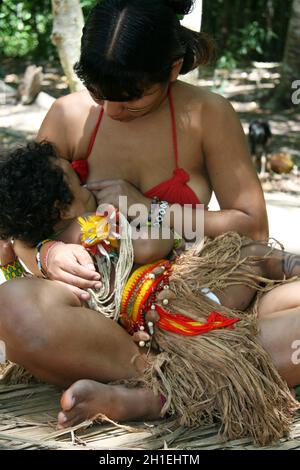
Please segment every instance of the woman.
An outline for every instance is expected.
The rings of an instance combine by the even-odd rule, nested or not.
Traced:
[[[267,239],[267,220],[262,192],[250,160],[245,139],[239,122],[230,105],[221,97],[177,81],[179,73],[185,73],[208,60],[209,48],[205,37],[182,28],[176,15],[187,12],[192,2],[188,1],[138,0],[102,0],[92,11],[84,31],[81,57],[76,69],[89,90],[59,99],[49,111],[37,138],[50,140],[65,159],[82,163],[73,163],[83,180],[87,175],[87,181],[99,200],[118,205],[118,195],[122,194],[128,196],[128,205],[138,202],[150,205],[152,197],[156,196],[171,203],[193,204],[200,202],[207,206],[213,189],[221,206],[220,212],[205,212],[205,233],[214,236],[232,230],[256,239]],[[42,280],[7,282],[1,289],[0,329],[7,346],[8,357],[13,361],[22,364],[38,376],[50,382],[65,386],[81,378],[91,378],[103,382],[130,378],[143,368],[143,354],[135,364],[131,362],[133,356],[141,353],[128,334],[117,325],[81,306],[78,296],[85,301],[88,297],[87,288],[99,287],[100,276],[96,273],[90,256],[83,247],[73,244],[59,244],[52,248],[48,257],[48,277],[59,281],[61,285]],[[35,264],[36,249],[30,249],[20,244],[15,248],[27,265]],[[268,350],[278,354],[276,328],[272,332],[268,330]],[[281,331],[292,331],[283,324],[292,320],[290,315],[281,315],[277,321]],[[290,338],[281,334],[282,349],[288,350]],[[46,244],[41,247],[41,255],[43,259],[48,248]],[[186,209],[193,220],[195,209]],[[98,184],[99,177],[107,181]]]
[[[177,15],[189,12],[192,1],[145,0],[104,0],[93,8],[83,32],[81,57],[76,67],[77,73],[89,91],[71,94],[56,101],[41,126],[38,139],[51,141],[63,157],[74,162],[74,167],[97,196],[99,204],[104,201],[118,206],[120,193],[128,197],[128,205],[142,203],[149,207],[154,196],[172,203],[207,205],[214,190],[222,210],[214,212],[205,211],[205,234],[213,237],[231,230],[255,239],[266,239],[268,235],[266,211],[262,191],[250,159],[244,134],[238,119],[230,104],[223,98],[208,91],[177,81],[179,74],[184,74],[209,60],[212,46],[205,35],[190,31],[180,25]],[[61,254],[58,247],[49,264],[49,277],[74,285],[73,292],[86,296],[82,289],[92,285],[93,273],[82,269],[82,264],[68,261],[67,249]],[[195,218],[195,209],[185,207],[189,221]]]
[[[10,154],[0,166],[0,201],[7,197],[7,204],[0,206],[0,237],[19,239],[34,247],[38,240],[53,234],[46,256],[41,260],[46,267],[49,251],[61,242],[82,243],[90,250],[102,275],[103,287],[98,291],[91,290],[89,307],[114,321],[119,321],[143,349],[147,346],[147,362],[142,374],[143,357],[137,352],[130,362],[136,365],[136,375],[125,381],[131,388],[113,384],[106,385],[92,380],[78,380],[62,396],[62,411],[59,415],[59,429],[103,413],[116,420],[154,418],[167,412],[175,415],[183,425],[200,425],[217,421],[224,438],[239,438],[250,434],[256,442],[262,444],[281,437],[288,431],[293,411],[298,407],[268,354],[262,347],[257,336],[256,313],[263,327],[263,319],[270,316],[269,330],[275,326],[274,313],[289,306],[291,297],[298,299],[299,280],[285,285],[283,278],[294,278],[300,275],[299,257],[270,248],[264,243],[252,242],[232,232],[202,244],[197,244],[190,250],[171,257],[174,240],[143,238],[148,234],[149,226],[140,227],[139,237],[131,241],[132,233],[124,216],[114,217],[116,211],[112,206],[106,205],[107,216],[100,212],[92,193],[82,186],[75,172],[67,161],[57,156],[50,143],[31,143]],[[291,386],[299,382],[299,374],[295,369],[290,376],[279,366],[279,371]],[[256,306],[250,304],[258,291]],[[294,357],[289,350],[282,350],[289,355],[292,363]],[[83,217],[75,218],[85,212],[91,212]],[[295,364],[299,352],[294,351]],[[23,280],[14,282],[22,286]],[[277,296],[282,298],[280,307]]]

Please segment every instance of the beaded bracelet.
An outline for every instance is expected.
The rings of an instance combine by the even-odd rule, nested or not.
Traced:
[[[38,268],[41,273],[43,277],[43,278],[47,278],[47,274],[45,270],[43,268],[41,260],[41,247],[47,243],[53,241],[50,239],[45,239],[37,244],[36,249],[36,260]]]
[[[15,258],[15,260],[10,262],[3,266],[0,266],[0,269],[2,272],[6,281],[19,277],[22,277],[24,273],[24,269],[19,260]]]
[[[147,225],[150,226],[161,226],[169,205],[167,201],[161,201],[156,197],[154,197],[151,203],[151,207],[148,216],[148,220]],[[159,206],[158,212],[154,219],[154,211],[157,210],[157,206]]]
[[[148,226],[152,226],[153,212],[153,208],[161,201],[156,197],[154,197],[151,202],[150,209],[148,213],[147,227]]]

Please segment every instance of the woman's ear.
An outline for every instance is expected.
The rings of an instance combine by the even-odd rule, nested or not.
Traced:
[[[181,70],[184,60],[185,59],[181,58],[177,60],[172,64],[170,79],[170,82],[175,82],[177,79]]]

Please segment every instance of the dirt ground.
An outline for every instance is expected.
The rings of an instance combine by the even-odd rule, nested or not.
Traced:
[[[270,149],[272,153],[284,152],[291,155],[296,165],[300,168],[300,111],[299,106],[289,110],[267,109],[272,96],[272,92],[280,78],[278,63],[254,63],[252,68],[240,69],[230,72],[220,70],[215,72],[208,70],[200,71],[200,78],[194,73],[181,77],[186,81],[209,88],[218,93],[222,94],[230,100],[240,117],[246,133],[248,133],[249,122],[254,119],[267,120],[271,126],[273,137]],[[0,104],[0,149],[8,149],[33,137],[40,124],[41,119],[47,110],[47,104],[42,106],[16,106]],[[55,98],[68,93],[66,80],[58,63],[44,63],[44,76],[42,91]],[[8,60],[1,64],[0,78],[15,89],[20,83],[26,64]]]

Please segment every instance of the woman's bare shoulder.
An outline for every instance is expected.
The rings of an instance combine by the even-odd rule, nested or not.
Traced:
[[[59,98],[55,101],[51,109],[53,115],[55,114],[58,116],[65,117],[69,120],[79,119],[78,117],[84,118],[84,116],[88,114],[93,106],[97,106],[96,105],[86,90],[81,91],[77,92],[66,95]]]
[[[45,140],[52,142],[63,157],[70,159],[77,145],[76,139],[82,135],[85,124],[89,117],[97,107],[86,90],[74,93],[58,98],[53,104],[46,116],[40,128],[37,138],[38,141]]]
[[[212,113],[225,111],[231,110],[232,112],[232,107],[229,101],[224,97],[201,86],[197,86],[185,82],[179,81],[176,83],[176,87],[179,98],[183,100],[185,104],[191,105],[193,110],[204,111]]]

